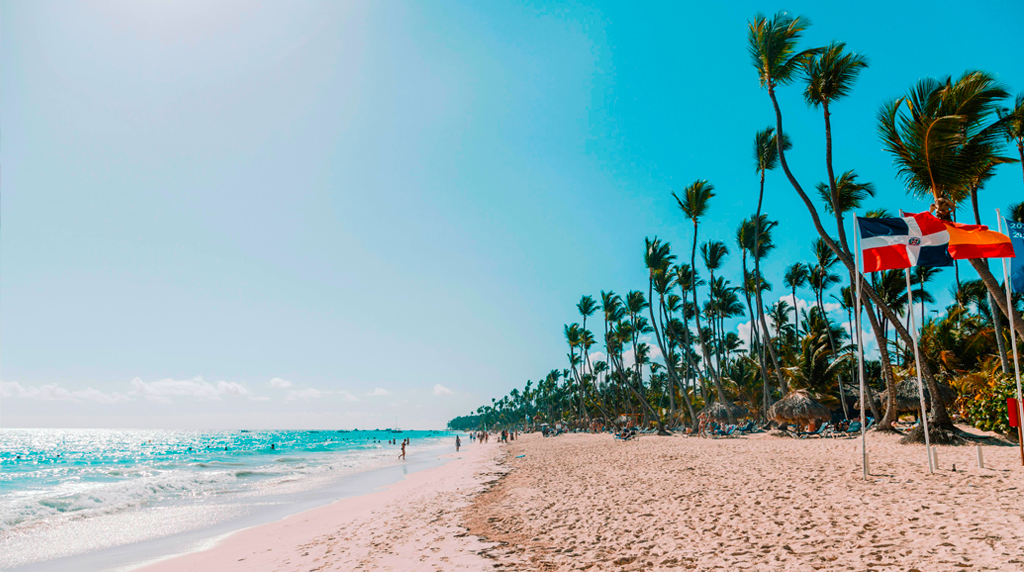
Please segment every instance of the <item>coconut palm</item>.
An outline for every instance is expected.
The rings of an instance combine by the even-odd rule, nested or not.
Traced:
[[[958,204],[970,196],[972,185],[977,183],[979,173],[995,162],[1009,162],[1009,158],[997,156],[994,152],[1005,133],[1004,122],[991,120],[996,114],[999,103],[1009,95],[993,76],[981,71],[968,71],[955,81],[948,77],[941,81],[930,78],[920,80],[907,95],[884,104],[878,114],[878,126],[884,145],[892,155],[909,193],[933,200],[931,209],[938,218],[949,221]],[[1019,335],[1024,336],[1024,322],[1012,308],[1007,308],[999,284],[983,259],[970,259],[971,264],[984,282],[996,304],[1005,315],[1014,314],[1012,322]],[[945,413],[939,403],[934,409],[937,416]]]
[[[1017,147],[1020,164],[1024,172],[1024,92],[1020,92],[1016,97],[1012,108],[998,110],[999,117],[1002,121],[1005,136],[1007,141]]]
[[[707,212],[710,206],[710,199],[715,196],[713,185],[706,180],[698,180],[685,188],[682,199],[674,193],[673,194],[678,206],[685,216],[692,222],[694,230],[692,241],[690,267],[695,268],[697,244],[699,233],[699,221]],[[711,357],[703,336],[697,336],[701,346],[701,352],[705,361],[706,369],[718,387],[721,383],[717,379],[717,373],[711,365]],[[693,303],[695,310],[694,315],[698,332],[702,331],[696,283],[692,290]]]
[[[822,108],[824,120],[826,146],[825,150],[826,166],[831,199],[831,206],[828,210],[835,215],[841,244],[845,250],[849,251],[845,235],[837,182],[834,174],[832,156],[831,104],[849,94],[860,73],[868,66],[866,57],[845,51],[845,43],[833,42],[828,46],[804,60],[804,72],[806,83],[804,98],[809,106]]]
[[[761,233],[770,230],[763,228],[764,218],[762,214],[766,172],[774,169],[778,166],[780,150],[787,150],[792,147],[788,137],[784,135],[777,137],[772,127],[768,127],[756,133],[753,153],[755,161],[755,169],[759,177],[759,193],[757,207],[754,218],[753,241],[754,275],[756,284],[754,288],[758,312],[757,318],[761,328],[768,338],[768,330],[763,311],[760,264],[761,259],[767,254],[766,246],[771,244],[770,240],[766,242],[762,240]],[[768,342],[767,346],[783,396],[787,393],[786,380],[782,373],[779,361],[772,344]],[[766,401],[769,396],[765,394]]]
[[[817,49],[797,51],[797,43],[809,24],[805,18],[799,17],[794,18],[785,13],[779,13],[770,19],[759,13],[750,24],[748,31],[748,48],[762,88],[767,90],[775,112],[777,134],[784,135],[781,109],[775,92],[778,87],[792,82],[797,72],[807,61],[821,50]],[[807,209],[815,229],[819,236],[837,256],[851,274],[855,273],[854,258],[830,237],[822,225],[816,207],[790,169],[783,148],[779,146],[779,163],[793,188]],[[912,343],[912,336],[900,322],[899,316],[883,303],[880,297],[869,284],[862,281],[862,291],[893,326],[896,332],[905,343]],[[932,424],[938,439],[955,439],[950,431],[953,427],[944,410],[940,407],[932,409],[937,422]],[[928,362],[922,362],[921,374],[929,383],[935,384]],[[914,436],[915,439],[923,438],[923,434]]]
[[[809,276],[808,266],[801,262],[796,262],[787,267],[784,275],[783,282],[786,287],[790,288],[793,298],[794,327],[797,335],[799,335],[799,322],[796,293],[796,290],[807,285]]]
[[[670,417],[675,417],[675,387],[681,385],[676,371],[671,349],[664,341],[661,332],[665,330],[665,324],[668,320],[665,298],[673,284],[672,274],[668,270],[676,258],[671,252],[670,243],[663,243],[656,236],[653,240],[645,239],[645,264],[648,269],[649,277],[649,286],[648,297],[652,302],[648,307],[651,319],[651,324],[660,350],[663,355],[668,375],[668,388]],[[684,390],[682,394],[692,425],[697,417],[687,394]],[[658,295],[659,306],[658,316],[656,319],[653,302],[655,290]]]

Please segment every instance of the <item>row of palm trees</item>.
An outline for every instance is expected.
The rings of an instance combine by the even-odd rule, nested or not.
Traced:
[[[832,114],[869,62],[838,41],[821,48],[800,49],[798,43],[809,21],[781,13],[769,18],[759,14],[749,23],[749,50],[761,87],[766,90],[775,111],[775,124],[754,133],[753,162],[759,185],[756,211],[737,226],[734,243],[743,275],[731,279],[721,274],[731,246],[719,240],[701,241],[701,222],[708,214],[716,194],[712,183],[699,179],[672,197],[694,233],[682,260],[661,238],[645,239],[646,290],[583,296],[576,306],[582,320],[564,327],[569,368],[551,370],[544,379],[478,409],[474,418],[480,425],[536,423],[540,420],[585,425],[596,419],[611,424],[628,418],[663,430],[683,424],[694,425],[701,409],[715,407],[732,415],[764,415],[773,401],[795,389],[810,389],[848,415],[856,380],[850,331],[830,318],[829,305],[838,303],[851,324],[856,292],[854,253],[843,221],[876,193],[852,168],[836,176],[832,154]],[[947,221],[970,203],[974,222],[979,224],[978,195],[1000,165],[1024,160],[1024,93],[1005,109],[1009,94],[990,74],[971,70],[955,80],[921,80],[904,96],[883,104],[877,118],[880,135],[911,195],[932,199],[932,213]],[[891,430],[898,415],[896,384],[914,368],[908,304],[902,270],[871,274],[859,284],[864,314],[878,344],[879,361],[869,364],[874,391],[887,396],[882,404],[869,399],[881,430]],[[997,356],[1007,372],[1006,335],[1024,336],[1020,309],[1007,306],[1001,285],[983,260],[969,260],[979,280],[961,280],[957,265],[954,299],[944,318],[925,319],[924,305],[935,301],[928,288],[938,270],[915,268],[912,279],[914,300],[921,302],[922,335],[938,336],[940,320],[973,323],[978,334],[971,342]],[[818,236],[813,245],[813,260],[788,265],[781,281],[790,297],[766,305],[764,295],[775,287],[762,273],[762,262],[774,252],[773,234],[780,224],[763,212],[766,174],[779,168],[809,213]],[[800,82],[807,105],[823,112],[826,180],[807,193],[785,159],[791,143],[786,133],[776,90]],[[938,347],[941,354],[927,353],[919,368],[929,391],[932,439],[938,442],[955,440],[956,432],[938,386],[985,364],[989,353],[975,350],[976,357],[951,368]],[[751,325],[747,340],[730,330],[728,323],[744,315]],[[813,302],[800,312],[797,295],[802,288],[811,290]],[[1002,155],[1008,143],[1016,148],[1019,158]],[[866,213],[870,217],[896,216],[881,209]],[[1024,217],[1022,205],[1015,205],[1014,217]]]

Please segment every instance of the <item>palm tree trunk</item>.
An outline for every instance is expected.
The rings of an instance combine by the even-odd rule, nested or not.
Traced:
[[[812,222],[821,239],[831,249],[851,273],[855,271],[853,261],[828,234],[823,227],[815,206],[793,175],[788,165],[782,144],[783,138],[783,129],[781,109],[774,91],[774,86],[770,84],[768,90],[775,112],[777,125],[776,130],[779,159],[787,178],[811,215]],[[912,343],[912,336],[900,322],[899,318],[866,281],[861,292],[870,298],[878,307],[883,314],[893,325],[898,335],[908,344]],[[952,424],[947,410],[936,389],[932,395],[932,425],[937,428],[952,429]],[[922,377],[928,381],[930,392],[935,384],[932,372],[926,360],[922,362],[921,371]],[[1024,322],[1020,327],[1024,331]],[[995,283],[997,289],[999,283]]]
[[[763,168],[760,174],[759,196],[758,205],[755,213],[753,254],[754,260],[755,284],[755,297],[757,305],[758,319],[765,337],[765,343],[773,364],[782,395],[785,396],[788,392],[787,382],[781,370],[778,358],[775,353],[774,345],[771,340],[763,310],[763,303],[761,293],[761,284],[759,243],[761,228],[760,219],[763,202],[765,175]],[[794,294],[794,305],[795,303],[795,292]]]
[[[1008,308],[1006,304],[1005,292],[1001,288],[999,283],[993,275],[990,270],[985,259],[969,259],[969,262],[979,275],[988,290],[991,299],[995,301],[1001,311],[1010,318],[1011,324],[1011,335],[1014,332],[1024,340],[1024,320],[1018,312],[1013,308]]]
[[[710,353],[704,340],[700,317],[700,311],[698,301],[696,280],[694,280],[693,290],[694,311],[699,341],[706,366],[717,388],[720,384],[717,375],[712,366]],[[694,234],[691,255],[691,270],[696,277],[695,255],[697,247],[698,227],[698,223],[695,217],[694,222]],[[702,387],[702,396],[704,392]]]
[[[656,335],[656,340],[663,356],[669,376],[670,418],[674,417],[675,413],[675,402],[674,400],[675,386],[679,384],[674,365],[672,361],[670,352],[666,351],[666,347],[659,331],[659,323],[663,329],[665,324],[660,320],[656,320],[653,307],[653,280],[649,280],[649,293],[648,297],[650,301],[648,306],[653,328]],[[695,415],[692,405],[684,391],[683,398],[688,408],[688,412],[690,416],[691,424],[694,423]],[[664,300],[659,296],[659,314],[664,312]]]
[[[1002,372],[1006,375],[1010,373],[1008,362],[1008,358],[1002,333],[1002,323],[1001,316],[993,302],[992,292],[988,292],[988,299],[993,325]],[[975,224],[981,225],[978,201],[977,184],[971,188],[970,196],[975,220]],[[985,266],[988,267],[987,261],[984,261]]]

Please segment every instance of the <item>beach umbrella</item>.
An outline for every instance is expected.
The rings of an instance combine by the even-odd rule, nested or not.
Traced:
[[[747,411],[741,407],[731,402],[725,403],[717,401],[707,406],[700,411],[700,415],[719,422],[732,423],[739,418],[748,416]]]
[[[843,389],[843,395],[848,407],[852,410],[859,411],[860,405],[860,392],[859,387],[846,385]],[[875,408],[880,410],[884,409],[885,401],[885,392],[880,393],[868,390],[866,397],[874,402]],[[871,404],[866,401],[866,406],[870,410]]]
[[[812,421],[828,421],[832,418],[831,410],[812,398],[806,390],[797,390],[790,393],[774,404],[770,408],[768,413],[769,417],[780,423],[790,423],[804,425],[808,424]]]
[[[896,406],[898,412],[917,412],[920,408],[920,402],[918,392],[917,384],[915,379],[908,378],[896,384]],[[947,384],[938,381],[940,397],[945,405],[949,406],[953,405],[957,398],[957,391]],[[930,394],[928,388],[924,387],[925,401],[926,405],[930,410]],[[883,395],[883,399],[887,399],[887,391]]]

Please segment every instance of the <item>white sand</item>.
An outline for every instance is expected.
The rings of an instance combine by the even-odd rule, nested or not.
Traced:
[[[559,570],[888,570],[893,571],[1024,570],[1024,473],[1016,447],[985,447],[986,469],[978,470],[974,446],[939,447],[940,472],[928,476],[923,446],[898,445],[897,436],[868,434],[873,476],[864,482],[860,465],[859,440],[795,439],[764,435],[722,440],[645,436],[637,442],[616,442],[608,435],[566,435],[551,439],[527,438],[509,447],[515,469],[497,486],[480,497],[463,515],[472,533],[509,544],[486,552],[514,569]]]
[[[473,570],[857,570],[899,571],[1024,570],[1024,472],[1015,447],[985,447],[986,469],[977,469],[975,447],[939,447],[940,472],[929,476],[922,446],[899,446],[896,436],[869,434],[873,476],[866,482],[861,478],[859,440],[798,440],[761,435],[723,440],[645,436],[637,442],[617,442],[609,435],[526,436],[508,446],[470,444],[454,462],[414,474],[384,491],[344,500],[273,523],[238,532],[212,549],[168,560],[146,569],[150,571]]]

